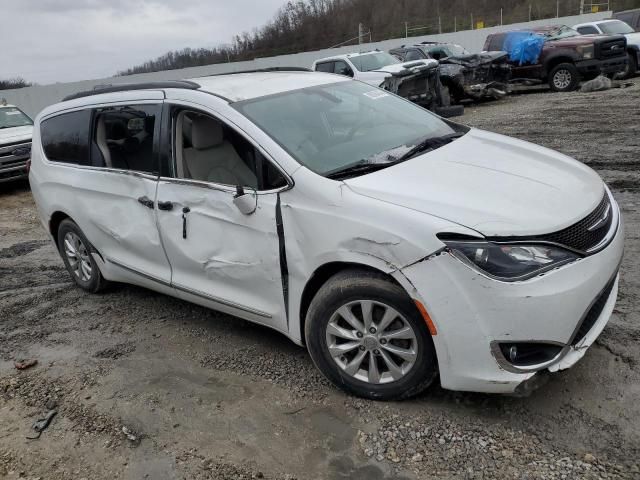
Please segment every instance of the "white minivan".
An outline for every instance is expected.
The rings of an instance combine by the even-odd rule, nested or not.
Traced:
[[[96,293],[110,281],[136,284],[240,317],[275,329],[308,349],[315,364],[335,384],[353,394],[376,399],[406,398],[427,388],[438,376],[444,389],[523,394],[536,385],[540,373],[565,369],[576,363],[605,327],[616,302],[624,233],[620,211],[608,188],[592,169],[562,154],[532,144],[446,121],[406,100],[362,82],[330,74],[284,70],[251,72],[161,83],[118,86],[77,94],[40,112],[35,123],[30,181],[41,221],[55,243],[72,278],[82,288]]]

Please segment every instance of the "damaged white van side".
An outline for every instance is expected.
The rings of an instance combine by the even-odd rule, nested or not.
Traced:
[[[405,398],[422,391],[439,376],[443,388],[500,393],[527,392],[539,372],[566,369],[578,361],[607,324],[616,300],[624,233],[619,208],[599,176],[585,165],[548,149],[448,122],[399,97],[357,81],[320,73],[293,71],[261,71],[201,78],[191,81],[116,86],[78,94],[44,110],[36,119],[29,179],[40,216],[74,281],[85,290],[98,291],[110,281],[133,283],[271,327],[307,348],[315,364],[334,384],[356,395],[379,399]]]

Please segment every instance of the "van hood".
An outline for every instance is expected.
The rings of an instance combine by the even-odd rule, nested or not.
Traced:
[[[0,145],[18,142],[23,140],[30,141],[32,137],[33,127],[32,125],[24,126],[0,129]]]
[[[545,234],[560,230],[575,223],[593,211],[602,199],[605,189],[604,183],[594,171],[583,164],[558,152],[508,137],[479,130],[471,129],[467,134],[447,145],[394,166],[344,181],[350,188],[357,193],[445,219],[473,229],[486,236],[512,236]]]

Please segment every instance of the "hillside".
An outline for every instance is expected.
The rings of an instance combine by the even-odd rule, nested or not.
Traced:
[[[470,29],[473,21],[474,28],[500,25],[502,8],[502,23],[512,23],[545,18],[579,14],[580,0],[303,0],[295,2],[290,1],[278,10],[271,21],[251,33],[245,32],[234,37],[231,46],[226,47],[187,49],[167,53],[157,58],[118,73],[124,75],[242,60],[326,48],[340,44],[357,43],[358,27],[361,22],[366,40],[376,41],[403,36],[407,33],[414,36]],[[614,0],[611,5],[617,10],[640,7],[640,0]],[[207,44],[207,38],[202,38],[202,43]]]

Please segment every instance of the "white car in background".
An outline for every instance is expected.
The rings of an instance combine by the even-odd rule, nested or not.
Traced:
[[[600,35],[624,35],[627,40],[627,50],[628,60],[626,70],[618,75],[621,78],[629,78],[635,75],[640,64],[640,32],[635,32],[633,28],[623,21],[614,19],[605,20],[574,25],[573,28],[583,35],[595,34]]]
[[[539,372],[566,370],[582,358],[607,324],[616,301],[625,230],[617,203],[597,173],[580,162],[543,147],[447,121],[410,102],[362,82],[324,73],[280,71],[221,75],[188,81],[118,86],[78,94],[43,110],[37,117],[29,178],[40,218],[77,286],[92,292],[102,290],[108,280],[136,284],[273,328],[308,350],[316,366],[339,388],[372,399],[404,399],[426,389],[438,376],[444,389],[523,394],[536,384]]]
[[[353,53],[337,55],[320,59],[314,62],[312,66],[312,70],[320,72],[337,74],[347,76],[361,81],[377,87],[382,85],[391,74],[400,72],[410,66],[421,64],[434,68],[439,65],[437,60],[429,59],[407,62],[402,62],[392,55],[386,52],[375,50],[370,52]]]
[[[27,163],[30,157],[31,146],[33,127],[33,120],[17,107],[2,101],[0,104],[0,183],[27,177]]]

